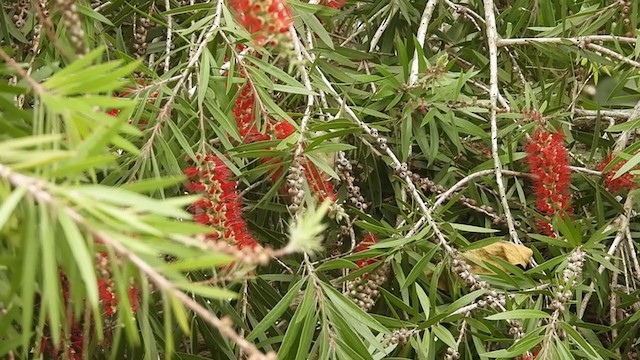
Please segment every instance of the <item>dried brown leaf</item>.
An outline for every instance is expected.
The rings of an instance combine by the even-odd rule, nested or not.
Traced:
[[[493,273],[477,264],[489,263],[501,269],[506,270],[496,261],[497,257],[514,265],[519,265],[526,267],[533,254],[532,250],[525,246],[505,241],[501,241],[499,242],[493,243],[478,249],[470,250],[464,253],[464,256],[470,260],[471,272],[482,274],[488,274]]]

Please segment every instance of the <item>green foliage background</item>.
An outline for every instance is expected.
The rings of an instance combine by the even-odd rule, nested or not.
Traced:
[[[544,115],[545,127],[564,133],[574,166],[590,170],[613,149],[621,133],[632,137],[619,154],[630,172],[640,160],[634,135],[640,124],[631,109],[639,102],[640,2],[600,0],[428,1],[434,6],[424,44],[417,37],[426,1],[349,1],[340,11],[312,2],[290,1],[300,51],[260,48],[242,53],[236,44],[252,45],[250,34],[238,25],[225,1],[75,1],[88,55],[79,56],[61,7],[54,2],[24,2],[28,8],[21,29],[14,22],[18,1],[3,1],[0,10],[0,185],[0,355],[14,359],[41,357],[38,344],[43,336],[69,344],[69,319],[94,318],[85,335],[86,358],[135,359],[236,359],[251,353],[251,344],[264,353],[275,351],[280,359],[444,359],[450,346],[463,359],[528,358],[541,347],[538,359],[633,358],[638,340],[638,232],[631,194],[608,193],[597,171],[572,172],[573,217],[555,221],[558,239],[537,235],[535,203],[528,176],[505,176],[506,197],[520,238],[533,252],[536,265],[524,269],[504,262],[482,278],[491,288],[471,291],[452,269],[452,254],[434,234],[437,226],[452,249],[467,251],[509,238],[494,172],[475,178],[431,213],[434,221],[423,224],[421,202],[431,207],[438,195],[468,175],[493,168],[491,136],[490,61],[484,6],[492,5],[500,38],[539,38],[498,49],[497,151],[504,169],[527,173],[522,146],[536,125],[527,114],[534,110]],[[269,156],[289,165],[298,140],[305,144],[304,155],[331,177],[338,190],[338,203],[324,220],[326,230],[309,219],[295,234],[321,231],[324,250],[307,255],[286,253],[265,265],[238,264],[228,272],[234,256],[207,247],[198,238],[209,230],[191,222],[186,208],[196,197],[184,195],[182,170],[201,152],[222,155],[240,182],[250,229],[265,247],[279,249],[301,240],[288,236],[296,218],[278,188],[287,179],[268,180],[275,167],[259,160]],[[267,117],[296,124],[298,131],[289,139],[241,145],[232,112],[239,85],[249,79],[256,89],[259,124]],[[115,319],[102,321],[93,259],[97,251],[108,251],[120,303]],[[346,295],[347,283],[384,265],[390,269],[374,309],[365,313]],[[573,296],[559,312],[548,308],[561,289],[569,255],[578,249],[587,255],[582,274],[569,289]],[[338,150],[353,162],[355,179],[368,206],[365,211],[355,208],[333,162]],[[363,129],[376,128],[400,163],[436,185],[417,188],[417,199],[391,156]],[[134,50],[134,23],[148,17],[147,52],[138,58]],[[352,239],[360,239],[369,231],[382,241],[366,253],[352,254]],[[125,297],[131,278],[141,289],[140,311],[133,315]],[[69,277],[72,310],[66,313],[58,270]],[[505,294],[504,309],[478,306],[480,300]],[[360,270],[354,262],[365,257],[380,260]],[[231,318],[233,333],[250,343],[244,345],[231,335],[222,317]],[[617,35],[602,43],[581,36]],[[305,194],[306,209],[318,206],[311,193]],[[136,88],[126,97],[111,96],[128,86]],[[418,82],[411,82],[413,61],[417,61]],[[312,114],[307,127],[300,127],[306,109]],[[46,21],[40,24],[37,7],[44,5]],[[522,336],[514,340],[510,328],[520,328]],[[394,345],[400,331],[411,335]],[[121,109],[117,117],[106,115],[109,109]],[[593,290],[586,309],[581,301]],[[308,95],[316,101],[307,108]]]

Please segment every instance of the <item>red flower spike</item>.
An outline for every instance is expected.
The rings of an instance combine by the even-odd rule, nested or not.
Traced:
[[[330,199],[332,201],[336,201],[337,197],[333,184],[327,177],[325,173],[320,172],[320,171],[311,161],[305,161],[307,162],[303,165],[305,169],[305,177],[310,187],[313,192],[317,197],[320,202],[322,202],[326,199]]]
[[[606,189],[615,194],[634,189],[638,186],[634,181],[634,175],[628,172],[621,176],[614,179],[615,175],[620,168],[626,164],[625,160],[620,161],[610,169],[605,171],[605,169],[612,161],[616,156],[613,154],[609,154],[597,167],[598,171],[603,171],[604,185]],[[636,166],[631,170],[640,170],[640,166]]]
[[[526,144],[525,149],[527,159],[531,172],[535,177],[533,189],[536,199],[536,209],[548,217],[556,214],[563,216],[571,213],[569,202],[571,198],[570,189],[570,180],[569,157],[564,145],[564,137],[560,132],[550,133],[541,127],[535,131],[533,138]],[[543,232],[549,235],[553,234],[550,223],[540,222]]]
[[[213,154],[204,155],[204,162],[198,167],[191,167],[190,173],[196,174],[193,182],[186,185],[188,192],[201,194],[205,197],[193,203],[189,209],[194,215],[194,221],[214,228],[207,238],[218,239],[222,236],[224,240],[233,244],[239,249],[249,248],[253,249],[258,246],[258,242],[253,238],[243,217],[242,201],[236,189],[238,183],[232,179],[233,174],[222,160]]]
[[[63,341],[56,346],[51,341],[47,333],[44,335],[40,344],[40,352],[53,359],[60,359],[64,357],[65,351],[68,358],[74,360],[83,360],[83,348],[86,334],[85,323],[82,319],[69,319],[70,329],[67,342]],[[96,252],[95,268],[99,277],[97,282],[99,301],[105,316],[113,316],[117,310],[118,300],[113,288],[113,283],[111,279],[109,262],[110,258],[106,251]],[[59,274],[62,293],[64,301],[63,303],[67,313],[69,310],[69,282],[64,272],[59,269]],[[128,291],[128,295],[131,305],[132,312],[137,312],[139,305],[139,296],[140,290],[135,284],[131,284]],[[105,333],[106,338],[110,336],[110,333]],[[92,336],[92,332],[89,328],[89,335]],[[101,244],[100,239],[96,243]]]
[[[192,178],[198,175],[198,168],[194,166],[192,166],[184,169],[184,175],[188,177],[188,178]]]
[[[363,238],[363,240],[355,247],[354,252],[362,252],[368,250],[370,247],[378,242],[378,240],[376,236],[368,232]],[[372,258],[373,259],[363,259],[355,261],[356,265],[360,268],[362,268],[375,263],[376,260]]]
[[[118,97],[122,98],[127,97],[133,93],[130,91],[122,91],[113,94],[114,97]],[[106,113],[111,116],[115,117],[119,115],[120,111],[119,109],[109,109]],[[154,91],[151,95],[150,99],[146,101],[149,104],[153,104],[158,95],[158,91]],[[148,125],[148,120],[141,119],[138,123],[138,127],[142,130]],[[125,89],[131,90],[135,90],[135,86],[125,86]],[[146,86],[145,81],[139,81],[139,85]],[[132,124],[132,120],[128,120],[128,124]]]
[[[281,140],[286,138],[295,132],[295,127],[291,124],[288,122],[284,120],[283,120],[273,125],[274,132],[276,139],[277,139]]]
[[[329,7],[335,9],[340,9],[345,5],[346,1],[347,0],[324,0],[320,2],[322,3],[321,4]]]

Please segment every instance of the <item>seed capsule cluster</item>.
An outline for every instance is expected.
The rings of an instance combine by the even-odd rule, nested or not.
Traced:
[[[347,284],[347,294],[359,307],[365,311],[370,311],[380,295],[379,288],[386,283],[390,269],[388,264],[384,264],[372,273],[366,275],[362,278],[359,277],[355,279]]]
[[[623,23],[627,30],[624,36],[631,37],[635,37],[634,28],[630,16],[631,12],[632,0],[619,0],[618,3],[620,6],[620,15]]]
[[[489,288],[488,282],[480,280],[478,275],[471,272],[471,267],[466,261],[466,260],[459,256],[452,260],[452,271],[458,275],[466,284],[473,291],[481,289],[485,289]],[[497,293],[496,295],[492,297],[497,297]]]
[[[40,49],[41,37],[42,25],[38,20],[34,25],[32,37],[30,38],[30,42],[28,50],[28,55],[32,56],[37,54]],[[47,10],[48,4],[48,0],[39,0],[39,5],[42,10],[42,14],[45,18],[49,18],[49,11]]]
[[[134,48],[136,55],[139,59],[144,57],[146,55],[148,47],[147,37],[148,35],[148,30],[151,26],[151,21],[147,18],[143,17],[139,19],[135,28],[133,49]]]
[[[85,35],[77,9],[74,0],[56,0],[56,5],[61,9],[64,24],[69,34],[69,39],[71,43],[75,48],[76,54],[83,55],[87,53],[87,48],[85,42]]]
[[[517,339],[522,339],[525,335],[522,324],[522,322],[518,320],[509,320],[509,323],[510,327],[508,332],[514,339],[519,340]]]
[[[291,165],[288,170],[287,180],[287,184],[288,192],[291,197],[291,202],[289,206],[290,210],[295,212],[299,209],[303,201],[305,193],[303,188],[304,186],[305,170],[302,164],[302,157],[295,157]]]
[[[337,169],[341,180],[345,182],[348,194],[348,198],[351,204],[360,210],[366,210],[368,206],[364,198],[361,193],[360,187],[355,184],[355,178],[352,173],[353,169],[353,165],[345,156],[344,152],[340,151],[337,156]]]
[[[394,330],[391,334],[385,334],[384,339],[384,343],[387,345],[403,345],[407,343],[412,335],[417,334],[419,330],[411,329],[406,329],[398,329]]]
[[[374,129],[365,124],[362,124],[363,129],[372,137],[374,141],[374,145],[381,151],[384,152],[388,149],[387,140],[385,137],[380,135],[377,129]]]
[[[446,351],[446,353],[444,357],[444,360],[456,360],[460,359],[460,354],[457,350],[452,348],[453,347],[448,347]]]
[[[14,6],[14,15],[12,16],[12,20],[17,28],[20,29],[25,25],[25,20],[28,13],[29,6],[30,0],[16,0]]]

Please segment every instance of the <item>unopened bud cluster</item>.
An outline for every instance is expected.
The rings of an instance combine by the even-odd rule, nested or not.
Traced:
[[[579,248],[571,253],[568,259],[568,263],[566,267],[563,272],[563,280],[564,284],[573,287],[577,285],[577,278],[581,275],[586,256],[586,253]]]
[[[345,156],[344,152],[340,151],[337,156],[337,169],[341,180],[345,182],[348,194],[348,198],[351,204],[358,209],[365,211],[368,207],[362,194],[359,186],[355,184],[355,178],[353,175],[353,166],[351,162]]]
[[[566,267],[563,271],[562,285],[559,285],[554,298],[551,302],[550,307],[552,310],[559,311],[564,311],[566,303],[572,299],[573,293],[571,289],[577,287],[577,279],[581,276],[586,256],[586,253],[580,249],[576,249],[568,256],[568,263]]]
[[[62,16],[64,24],[69,34],[69,39],[71,43],[75,48],[76,53],[82,55],[86,54],[87,50],[85,42],[85,34],[82,28],[81,21],[74,0],[56,0],[56,3],[62,12]]]

